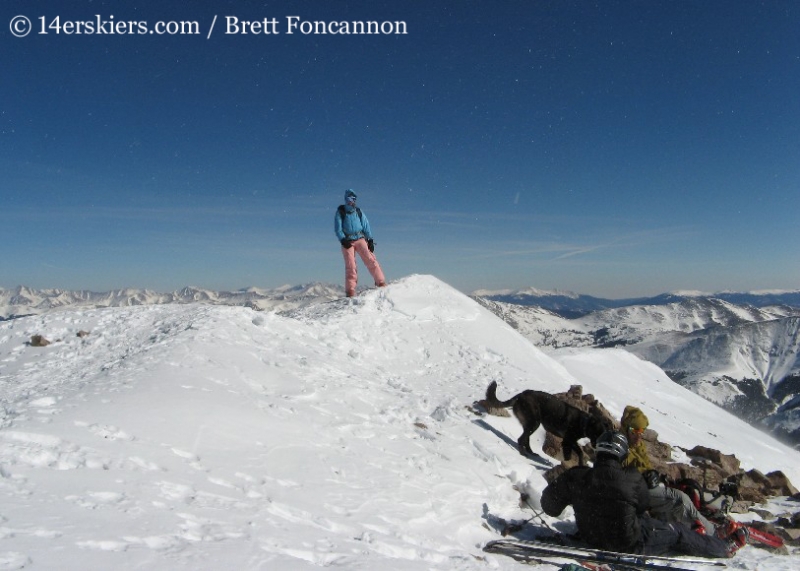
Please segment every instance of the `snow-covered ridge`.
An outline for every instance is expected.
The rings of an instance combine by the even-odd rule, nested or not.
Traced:
[[[59,309],[74,308],[125,307],[131,306],[202,302],[223,305],[245,305],[259,310],[272,309],[281,310],[338,298],[344,294],[341,286],[319,283],[292,285],[287,285],[272,289],[250,288],[234,291],[216,291],[194,287],[186,287],[170,293],[160,293],[145,289],[120,289],[107,292],[71,291],[56,289],[34,289],[21,286],[14,289],[0,289],[0,320],[22,315],[36,315]]]
[[[527,288],[522,290],[483,291],[488,297],[474,297],[536,344],[545,347],[621,347],[665,369],[674,379],[716,403],[737,411],[753,422],[763,419],[791,434],[790,440],[800,442],[800,392],[797,388],[800,369],[796,347],[782,338],[793,326],[758,325],[800,315],[800,292],[728,293],[729,299],[699,296],[692,292],[678,292],[641,300],[603,300],[561,291],[548,291]],[[341,298],[343,293],[341,286],[314,283],[268,289],[254,287],[230,292],[219,292],[190,286],[167,294],[130,288],[101,293],[85,291],[39,290],[23,287],[0,291],[0,319],[77,308],[124,307],[151,305],[197,303],[244,306],[259,310],[288,311]],[[752,303],[737,304],[731,300],[743,297]],[[748,334],[732,332],[735,327],[744,327]]]
[[[800,455],[669,380],[661,369],[623,350],[572,349],[549,356],[477,302],[431,276],[411,276],[350,300],[338,299],[280,313],[202,303],[67,309],[0,323],[0,519],[4,531],[0,556],[5,568],[153,570],[206,569],[358,569],[459,571],[518,570],[519,562],[481,552],[481,546],[498,536],[493,520],[526,521],[532,514],[519,506],[519,490],[541,493],[545,467],[519,455],[512,445],[521,430],[514,418],[485,417],[482,425],[465,406],[482,397],[489,382],[497,380],[503,398],[532,387],[556,393],[580,383],[618,417],[627,403],[642,407],[663,442],[688,448],[699,444],[737,455],[746,469],[783,470],[794,483],[800,482]],[[797,559],[747,547],[734,559],[738,569],[791,570]],[[561,521],[546,517],[548,525],[572,532],[570,512]],[[36,333],[54,341],[43,349],[25,344]],[[542,430],[532,437],[533,448],[542,449]]]

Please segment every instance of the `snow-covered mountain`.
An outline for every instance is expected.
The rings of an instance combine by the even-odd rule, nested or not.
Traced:
[[[652,303],[609,308],[588,312],[589,307],[626,304],[626,300],[604,300],[562,291],[546,291],[528,288],[523,290],[479,291],[472,294],[474,298],[514,327],[538,346],[548,348],[579,347],[621,347],[661,367],[674,379],[714,402],[755,423],[762,421],[795,444],[800,444],[800,372],[796,343],[790,342],[797,323],[792,318],[800,317],[799,292],[720,293],[728,300],[693,292],[676,292],[647,299]],[[315,283],[270,289],[250,288],[228,293],[189,287],[167,294],[137,289],[125,289],[102,293],[84,291],[42,290],[20,287],[13,290],[0,290],[0,319],[72,308],[126,307],[140,305],[197,303],[244,306],[259,310],[286,311],[341,298],[344,290],[338,285]],[[758,302],[753,305],[737,305],[730,299],[745,299]],[[529,305],[537,300],[543,305]]]
[[[800,401],[800,317],[787,317],[767,321],[714,326],[687,334],[676,334],[638,343],[626,348],[633,353],[658,365],[677,381],[706,398],[723,406],[751,422],[763,421],[796,444],[800,443]]]
[[[639,305],[596,311],[570,320],[540,307],[518,305],[478,298],[481,303],[510,324],[538,346],[553,349],[569,347],[620,347],[661,367],[676,381],[712,401],[756,424],[763,422],[794,444],[800,444],[800,344],[797,339],[800,309],[786,304],[760,307],[736,304],[720,299],[695,296],[659,305]]]
[[[262,310],[276,310],[287,309],[342,297],[344,289],[340,286],[318,283],[291,286],[287,285],[271,289],[250,288],[228,292],[220,292],[190,286],[170,293],[160,293],[145,289],[123,289],[106,292],[74,291],[55,289],[34,289],[21,286],[14,289],[0,289],[0,320],[26,315],[36,315],[62,308],[93,308],[201,302],[223,305],[240,305]]]
[[[644,300],[642,299],[620,300],[611,300],[560,290],[541,290],[534,288],[526,288],[518,290],[477,290],[471,293],[473,297],[495,302],[524,306],[534,306],[549,310],[567,318],[578,317],[597,310],[634,304]]]
[[[483,396],[489,381],[497,381],[503,398],[530,387],[559,393],[579,383],[618,418],[627,403],[642,407],[663,442],[688,449],[698,444],[736,455],[744,469],[781,470],[796,484],[800,481],[800,454],[676,384],[656,366],[620,349],[573,348],[548,355],[471,298],[430,276],[410,276],[351,300],[339,299],[280,312],[198,303],[95,308],[76,307],[0,322],[0,569],[237,570],[276,569],[296,571],[333,567],[352,570],[500,571],[520,569],[520,563],[480,550],[486,542],[499,537],[498,521],[527,521],[533,514],[519,506],[519,489],[536,496],[545,486],[546,463],[531,462],[510,446],[520,434],[515,418],[477,417],[465,407]],[[789,571],[798,559],[746,546],[734,559],[737,569]],[[569,509],[559,518],[543,517],[548,526],[567,532],[575,530]],[[33,347],[27,342],[35,334],[54,341],[45,347]],[[545,433],[539,429],[530,443],[539,450]],[[543,524],[535,519],[522,528],[528,535]],[[768,509],[791,510],[791,503],[779,500]],[[741,519],[764,518],[751,512]]]
[[[472,296],[488,300],[526,306],[537,306],[557,313],[563,317],[572,318],[579,317],[595,311],[633,306],[654,306],[674,304],[697,299],[704,300],[713,299],[725,301],[731,304],[758,307],[779,306],[783,305],[800,309],[800,290],[774,291],[704,293],[693,291],[682,291],[662,294],[652,297],[621,299],[606,299],[560,290],[541,290],[534,288],[525,288],[518,290],[479,290],[472,292]]]

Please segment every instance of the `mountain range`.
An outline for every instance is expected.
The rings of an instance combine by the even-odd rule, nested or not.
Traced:
[[[36,315],[63,308],[93,308],[195,303],[201,302],[216,305],[246,306],[258,310],[286,310],[340,298],[344,295],[343,287],[326,284],[313,283],[301,285],[287,285],[270,289],[252,287],[234,291],[216,291],[195,287],[187,287],[168,293],[161,293],[146,289],[125,288],[106,292],[95,292],[86,290],[38,289],[21,286],[11,289],[0,288],[0,321],[28,315]]]
[[[777,436],[796,446],[800,443],[800,292],[726,293],[715,294],[675,293],[628,301],[602,300],[585,296],[524,290],[517,292],[480,292],[476,299],[503,319],[536,345],[554,351],[575,347],[622,348],[662,368],[671,379],[752,423],[767,428]],[[603,308],[587,312],[590,305]]]
[[[516,305],[541,307],[567,318],[579,317],[597,311],[634,306],[658,306],[696,299],[717,299],[736,305],[759,307],[781,306],[800,307],[800,290],[775,290],[748,292],[734,292],[726,291],[714,293],[707,293],[695,291],[680,291],[660,294],[656,296],[620,299],[601,298],[559,290],[540,290],[533,287],[516,290],[478,290],[473,292],[472,296]]]
[[[652,297],[621,300],[606,299],[560,291],[525,290],[475,291],[470,296],[493,312],[537,346],[548,351],[566,351],[575,347],[621,348],[662,368],[674,381],[756,425],[764,427],[791,444],[800,447],[800,291],[726,292],[707,294],[696,292],[671,292]],[[256,288],[220,292],[190,286],[167,294],[144,289],[124,289],[102,292],[26,288],[0,289],[0,320],[45,313],[65,308],[93,308],[195,303],[242,306],[264,311],[285,312],[343,297],[343,288],[332,284],[314,283],[266,289]]]

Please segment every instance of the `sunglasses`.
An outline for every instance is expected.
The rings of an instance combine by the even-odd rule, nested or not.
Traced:
[[[629,426],[628,431],[632,433],[641,435],[646,430],[643,428],[636,428],[630,427]]]

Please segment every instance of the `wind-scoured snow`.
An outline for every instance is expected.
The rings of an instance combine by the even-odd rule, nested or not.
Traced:
[[[800,455],[669,380],[661,369],[621,350],[575,349],[550,357],[484,307],[431,276],[412,276],[355,298],[310,305],[285,314],[203,303],[72,309],[0,322],[0,569],[306,570],[324,567],[369,570],[520,570],[519,562],[480,551],[485,542],[498,538],[497,519],[522,521],[532,515],[519,507],[519,488],[536,494],[544,488],[543,466],[520,456],[513,446],[521,430],[515,418],[477,417],[466,408],[495,380],[502,399],[530,387],[558,393],[580,383],[618,417],[627,403],[642,407],[662,440],[677,446],[706,445],[737,456],[746,469],[783,470],[796,485],[800,482]],[[747,546],[731,563],[739,569],[792,569],[797,560]],[[550,526],[571,531],[572,519],[569,509],[560,520],[546,518]],[[26,344],[36,334],[53,342],[45,348]],[[531,446],[541,448],[542,430],[535,433]]]

